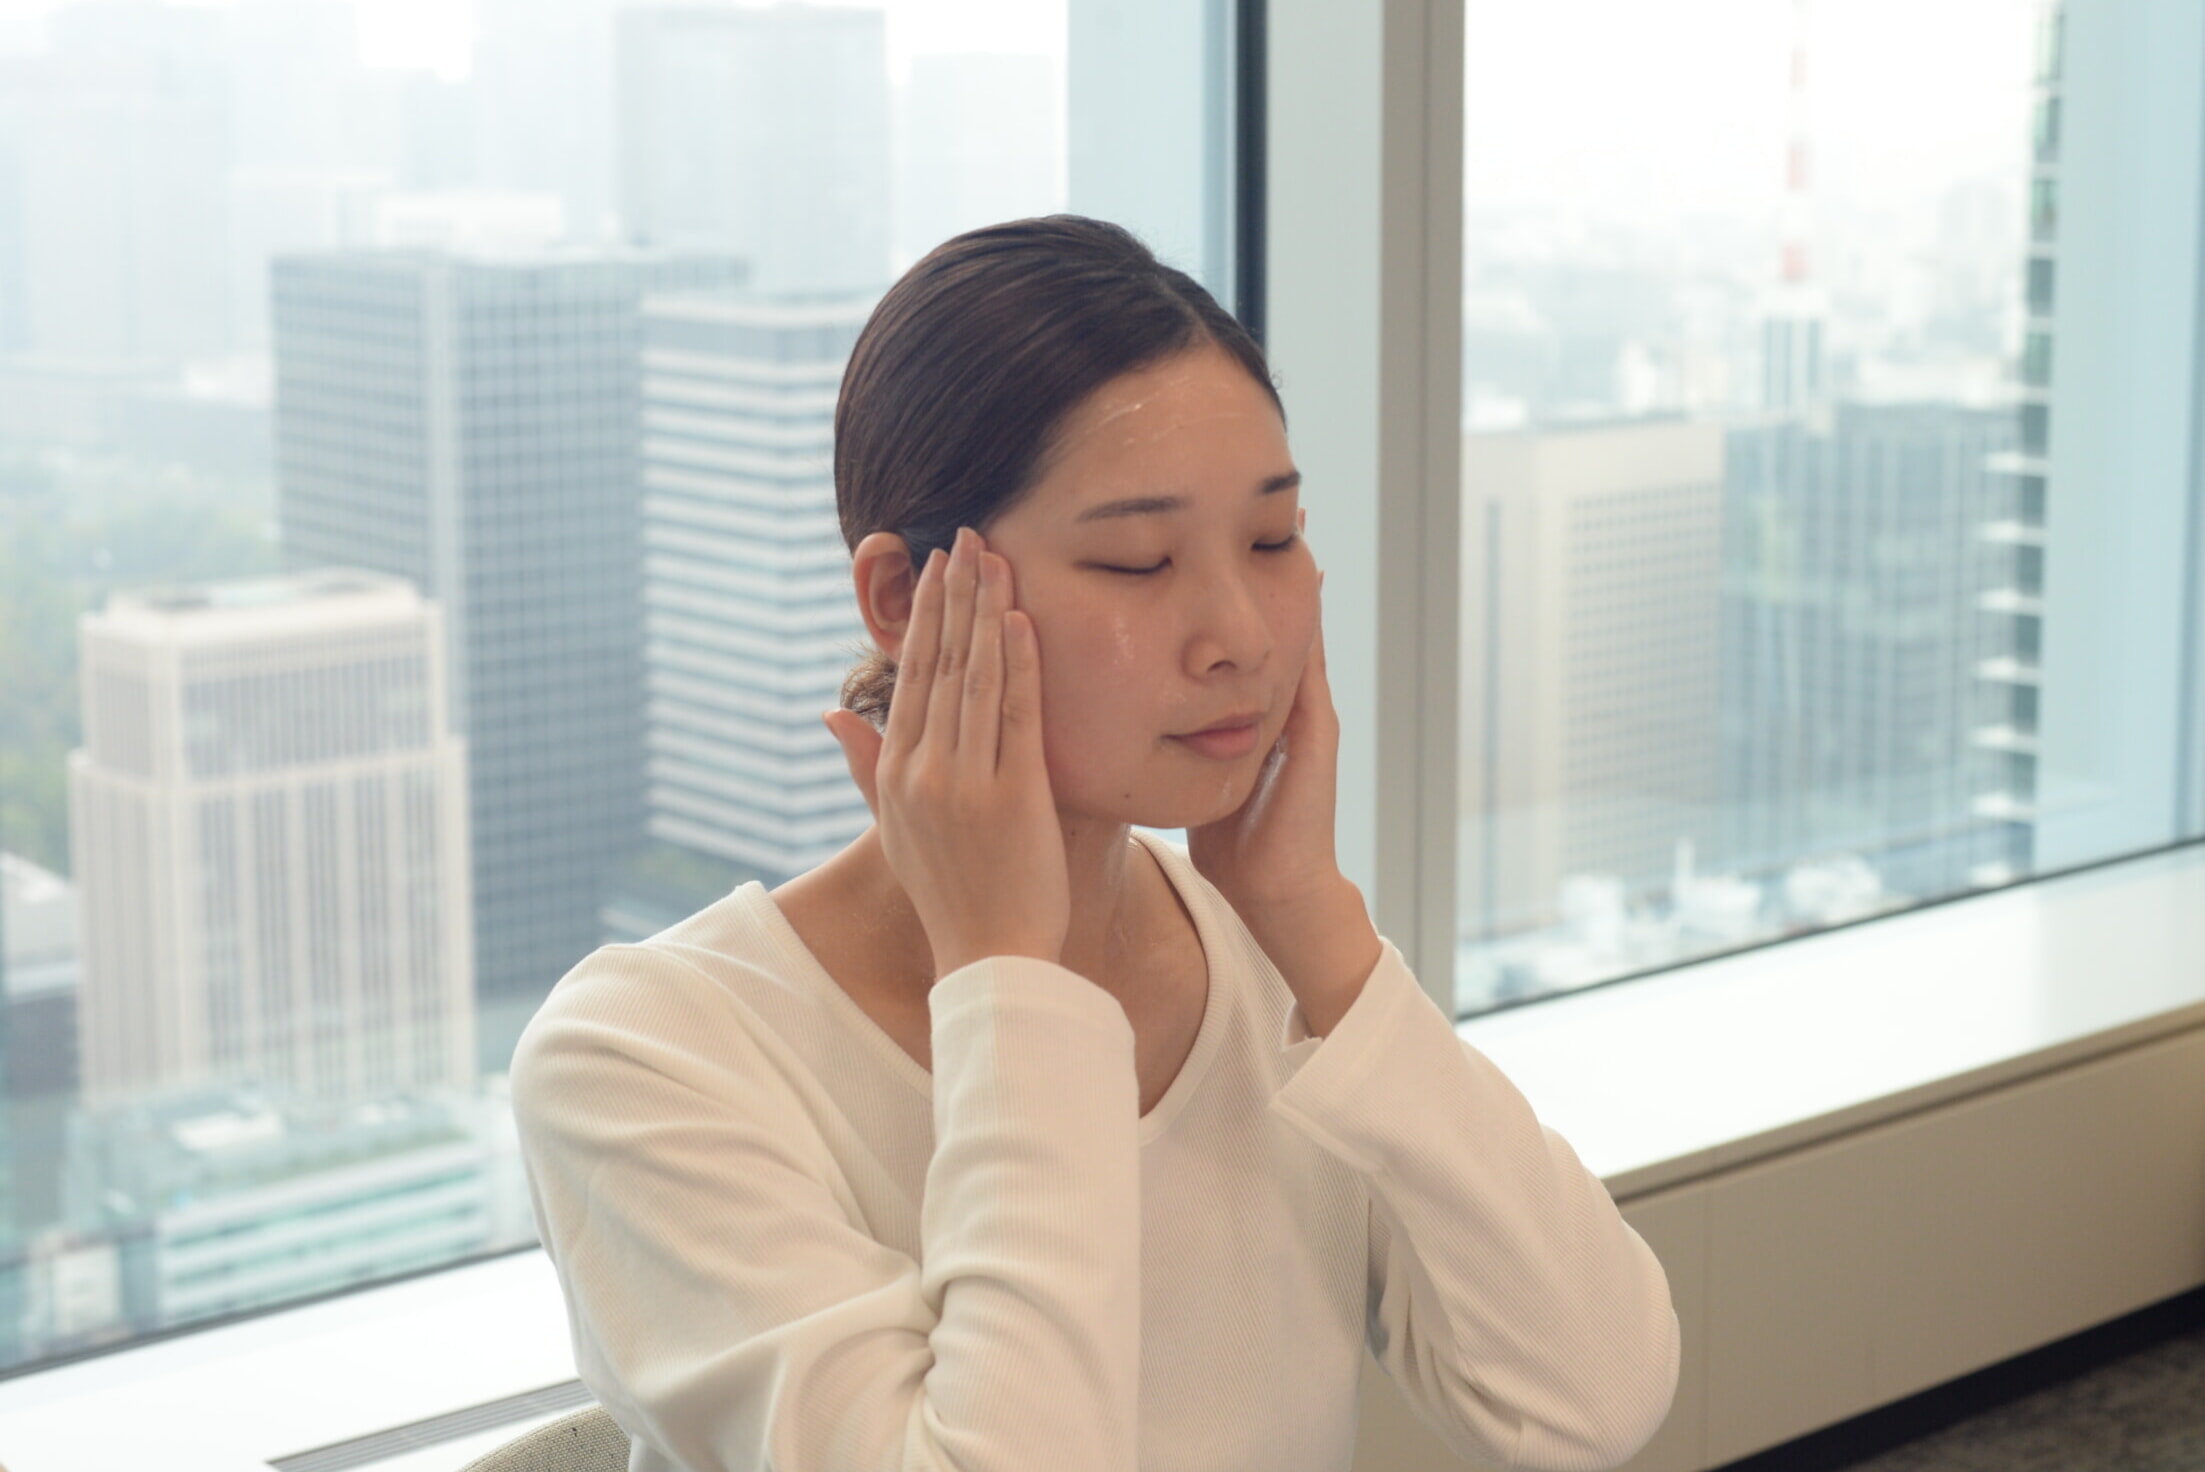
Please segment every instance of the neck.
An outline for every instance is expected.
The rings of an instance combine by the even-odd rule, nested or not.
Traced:
[[[1141,950],[1142,919],[1140,879],[1150,861],[1137,853],[1128,824],[1060,812],[1070,891],[1070,921],[1061,958],[1064,965],[1124,1000],[1124,980],[1135,971],[1126,963]],[[863,912],[878,917],[873,928],[883,951],[899,958],[898,971],[928,988],[935,979],[931,949],[915,910],[886,860],[876,823],[829,863],[850,865],[853,882],[865,896]]]

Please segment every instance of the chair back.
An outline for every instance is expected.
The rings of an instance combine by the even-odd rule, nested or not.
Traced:
[[[602,1406],[592,1405],[532,1430],[470,1462],[461,1472],[628,1472],[630,1443],[624,1432]]]

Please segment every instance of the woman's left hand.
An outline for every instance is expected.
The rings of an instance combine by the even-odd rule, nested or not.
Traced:
[[[1326,678],[1319,573],[1318,626],[1285,725],[1264,762],[1247,800],[1235,812],[1188,830],[1190,854],[1198,869],[1245,917],[1251,910],[1268,911],[1307,901],[1340,879],[1334,841],[1340,725]]]
[[[1313,1033],[1323,1036],[1351,1004],[1381,951],[1360,892],[1339,870],[1334,844],[1340,726],[1327,679],[1322,627],[1320,572],[1318,628],[1286,722],[1246,801],[1230,815],[1188,829],[1189,853],[1197,869],[1225,896],[1288,982]]]

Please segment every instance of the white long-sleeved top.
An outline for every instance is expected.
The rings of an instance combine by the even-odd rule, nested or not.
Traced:
[[[753,882],[640,945],[602,947],[564,976],[519,1041],[511,1076],[537,1226],[564,1288],[579,1375],[633,1438],[632,1472],[1134,1472],[1344,1472],[1353,1458],[1360,1358],[1365,1342],[1423,1420],[1461,1453],[1533,1468],[1601,1468],[1627,1459],[1660,1425],[1675,1389],[1679,1334],[1662,1267],[1565,1143],[1423,993],[1390,940],[1353,1005],[1325,1038],[1312,1037],[1280,973],[1181,848],[1140,833],[1192,914],[1208,964],[1208,995],[1196,1041],[1179,1074],[1149,1114],[1139,1117],[1133,1031],[1117,1000],[1068,968],[1028,958],[993,957],[942,976],[930,992],[932,1073],[918,1065],[820,967],[762,885]]]

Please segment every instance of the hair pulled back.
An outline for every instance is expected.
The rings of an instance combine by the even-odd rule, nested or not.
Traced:
[[[834,475],[841,530],[852,551],[866,535],[887,529],[902,536],[916,570],[964,526],[981,527],[1017,502],[1038,479],[1061,424],[1073,410],[1109,381],[1205,343],[1231,353],[1278,404],[1261,346],[1197,281],[1162,261],[1121,226],[1076,215],[1057,215],[984,227],[953,237],[922,258],[885,294],[860,333],[842,378],[834,425]],[[842,705],[883,725],[896,678],[894,662],[875,649],[852,671],[842,688]]]

